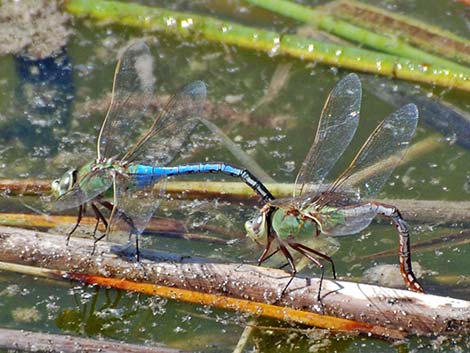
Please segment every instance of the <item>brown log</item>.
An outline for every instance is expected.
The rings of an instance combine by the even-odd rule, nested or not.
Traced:
[[[77,337],[18,330],[6,329],[0,328],[0,348],[10,350],[26,352],[75,353],[89,352],[112,353],[126,352],[127,353],[177,353],[182,351],[161,346],[155,347],[151,347],[133,344],[119,343],[121,342],[106,340],[100,340]]]
[[[141,264],[137,264],[130,258],[115,244],[103,242],[98,243],[96,255],[91,257],[92,242],[87,239],[72,238],[68,248],[63,237],[49,234],[4,227],[0,227],[0,261],[66,271],[76,275],[77,273],[123,279],[127,288],[132,283],[144,281],[150,284],[173,287],[215,295],[228,300],[237,298],[253,302],[273,304],[281,307],[357,321],[372,327],[379,325],[388,329],[402,332],[407,335],[434,335],[470,332],[470,302],[462,300],[381,287],[372,285],[335,280],[325,280],[322,292],[322,304],[317,302],[318,278],[295,278],[284,297],[278,298],[290,276],[284,271],[248,265],[209,263],[199,259],[173,256],[168,263],[168,255],[151,251],[143,251]]]
[[[132,291],[148,295],[157,296],[173,300],[183,301],[199,305],[212,306],[228,310],[233,310],[257,316],[263,316],[279,320],[291,321],[305,325],[326,328],[340,334],[345,332],[349,335],[353,333],[360,333],[389,340],[401,340],[407,336],[404,332],[385,328],[378,325],[366,324],[345,319],[341,319],[309,312],[278,306],[225,296],[205,293],[148,283],[138,282],[101,276],[47,269],[4,262],[0,262],[0,271],[9,271],[37,277],[43,277],[53,279],[68,279],[77,280],[87,284],[103,286],[110,288]]]

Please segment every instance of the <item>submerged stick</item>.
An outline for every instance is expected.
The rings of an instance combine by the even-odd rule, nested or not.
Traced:
[[[247,300],[226,297],[222,295],[201,293],[201,288],[197,291],[158,285],[151,283],[141,283],[120,279],[56,270],[43,269],[34,267],[0,262],[0,270],[16,272],[35,276],[56,279],[71,279],[80,281],[86,284],[99,285],[124,290],[132,291],[149,295],[154,295],[174,300],[183,301],[199,305],[207,305],[229,310],[233,310],[280,320],[286,320],[312,326],[317,326],[334,330],[351,331],[388,339],[401,339],[405,337],[404,333],[397,330],[388,329],[377,325],[369,325],[358,322],[330,317],[298,310],[294,310],[273,305],[254,302]]]
[[[470,230],[465,230],[461,232],[448,234],[440,236],[427,240],[420,241],[414,242],[412,248],[414,252],[418,252],[422,253],[431,251],[440,250],[441,251],[446,248],[451,247],[453,248],[463,246],[470,243]],[[361,260],[365,260],[376,259],[395,255],[397,253],[394,251],[387,250],[360,257]]]
[[[236,346],[232,353],[243,353],[245,350],[245,348],[249,341],[252,334],[255,329],[255,324],[256,326],[257,320],[255,319],[251,319],[247,324],[241,334],[238,341]]]
[[[338,330],[348,330],[395,338],[404,335],[433,335],[468,332],[470,328],[470,302],[353,282],[324,280],[322,292],[322,306],[317,302],[318,278],[295,278],[284,296],[279,297],[290,276],[285,271],[247,265],[210,263],[181,256],[178,262],[164,262],[165,254],[146,251],[142,254],[145,259],[139,264],[128,260],[114,243],[97,243],[96,256],[91,256],[92,241],[81,239],[71,239],[70,247],[65,247],[62,236],[0,227],[0,260],[30,266],[43,266],[53,270],[65,271],[69,277],[89,283],[108,285],[149,294],[163,295],[192,302],[248,312]],[[319,315],[318,311],[322,312],[329,316]]]
[[[25,179],[0,179],[0,192],[6,195],[13,196],[19,196],[17,195],[26,196],[26,195],[33,196],[42,195],[51,192],[51,180],[39,179],[27,178]]]
[[[399,209],[405,219],[409,221],[437,224],[468,224],[470,220],[470,202],[463,201],[422,200],[406,199],[375,199],[377,201],[392,205]],[[248,203],[256,203],[259,199],[246,184],[235,182],[194,181],[172,181],[167,184],[166,194],[180,200],[207,199],[218,199],[226,201],[236,201]],[[0,225],[42,228],[50,228],[62,224],[72,224],[76,222],[76,216],[66,216],[38,215],[34,215],[11,213],[0,213]],[[266,186],[276,198],[288,197],[292,195],[295,184],[266,184]],[[157,220],[154,225],[150,224],[147,230],[159,232],[171,232],[187,234],[183,229],[179,228],[175,223],[167,228],[162,228],[161,221]],[[91,225],[96,221],[92,218],[87,219],[82,223]],[[318,190],[319,186],[309,185],[306,190]],[[2,190],[2,181],[0,181],[0,193]]]
[[[30,229],[48,229],[60,226],[72,229],[77,221],[77,216],[53,215],[42,215],[19,213],[0,213],[0,225],[7,226],[20,227]],[[196,234],[188,232],[184,223],[179,220],[168,218],[152,218],[146,226],[145,233],[157,233],[165,235],[169,235],[174,238],[180,238],[190,240],[202,240],[217,243],[226,244],[226,241],[218,237],[202,234]],[[201,225],[198,229],[231,236],[234,237],[242,237],[244,233],[234,234],[233,230],[228,230],[223,228],[213,227],[209,225]],[[93,229],[97,222],[95,217],[82,217],[80,225]],[[98,231],[105,232],[104,226],[100,221]]]
[[[422,200],[406,199],[376,199],[376,201],[396,206],[406,220],[416,222],[438,224],[470,224],[470,202],[463,201]],[[251,195],[252,190],[244,184],[236,182],[181,182],[168,183],[167,190],[168,194],[180,200],[205,199],[215,198],[226,201],[239,201],[247,203],[254,203],[258,201],[257,197]],[[76,216],[38,215],[19,213],[0,213],[0,225],[9,226],[16,226],[28,228],[51,228],[59,225],[72,226],[76,223]],[[182,223],[171,219],[159,218],[150,222],[147,228],[148,232],[171,233],[189,239],[197,239],[197,235],[190,236]],[[271,191],[276,198],[289,197],[294,189],[294,184],[266,184],[267,188]],[[97,221],[91,217],[83,220],[82,224],[92,226]],[[223,230],[210,229],[210,230],[224,234]],[[201,238],[211,238],[208,236],[201,236]]]
[[[199,118],[202,123],[217,136],[221,139],[223,144],[239,161],[244,167],[248,169],[262,181],[263,183],[266,182],[274,183],[276,181],[270,176],[241,148],[237,145],[219,128],[213,123],[207,119]]]
[[[123,343],[115,341],[79,337],[19,330],[0,328],[0,348],[8,350],[26,352],[47,352],[76,353],[89,352],[112,353],[120,352],[135,353],[179,353],[184,351],[168,348],[161,346],[151,347],[140,345]]]
[[[447,146],[447,144],[440,140],[439,136],[433,135],[413,144],[407,149],[404,157],[402,158],[392,155],[364,169],[363,169],[351,176],[352,184],[358,183],[367,179],[371,176],[376,175],[380,170],[393,168],[398,165],[404,165],[418,158],[423,155],[425,155],[439,149]]]

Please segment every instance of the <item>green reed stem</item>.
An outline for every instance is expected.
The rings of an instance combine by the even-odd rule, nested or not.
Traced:
[[[470,75],[468,71],[453,71],[448,67],[443,67],[432,65],[422,65],[422,61],[417,61],[387,54],[378,53],[368,50],[333,44],[329,44],[293,35],[287,35],[283,36],[278,33],[219,20],[211,17],[179,12],[148,6],[110,1],[69,0],[66,4],[67,11],[78,16],[85,16],[108,23],[114,23],[139,28],[143,30],[163,32],[181,37],[235,45],[245,48],[266,52],[270,55],[283,54],[306,60],[319,62],[348,69],[395,77],[403,79],[449,87],[470,91]]]
[[[422,50],[413,47],[396,37],[390,37],[370,31],[366,29],[336,18],[321,11],[315,10],[308,7],[285,0],[245,0],[252,4],[300,21],[317,26],[323,30],[341,37],[390,54],[418,61],[424,65],[439,66],[455,71],[469,73],[469,69],[449,60],[441,58]]]
[[[451,60],[470,63],[470,41],[453,33],[404,15],[393,12],[368,4],[354,0],[341,0],[332,2],[327,5],[327,11],[334,16],[376,32],[386,33],[393,36],[398,36],[406,42],[430,52],[438,54]]]

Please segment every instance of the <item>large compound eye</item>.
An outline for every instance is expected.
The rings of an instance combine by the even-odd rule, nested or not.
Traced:
[[[57,194],[59,193],[60,185],[60,181],[59,179],[55,179],[52,183],[51,187],[53,194]]]
[[[259,239],[265,236],[266,236],[267,232],[266,221],[266,215],[263,213],[258,216],[254,219],[245,223],[245,227],[247,234],[247,236],[255,240]]]
[[[67,192],[72,189],[72,188],[75,184],[77,180],[77,170],[75,169],[70,169],[59,179],[54,180],[52,183],[51,187],[54,194],[57,197],[61,196]]]
[[[260,228],[263,223],[264,218],[261,214],[253,220],[252,224],[252,228],[255,233],[259,232]]]

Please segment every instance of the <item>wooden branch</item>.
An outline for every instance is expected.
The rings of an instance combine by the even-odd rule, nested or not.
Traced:
[[[113,353],[119,352],[134,353],[174,353],[183,352],[180,350],[162,347],[151,347],[140,345],[121,343],[116,341],[104,340],[98,340],[87,338],[41,333],[21,330],[16,330],[0,328],[0,348],[10,350],[26,352],[75,353],[88,352]]]
[[[30,178],[24,179],[2,179],[0,182],[0,191],[6,193],[10,195],[42,195],[51,191],[51,180]]]
[[[37,277],[44,277],[54,279],[68,279],[77,280],[87,284],[104,286],[110,288],[132,291],[149,295],[159,296],[173,300],[183,301],[199,305],[212,306],[228,310],[234,310],[257,316],[264,316],[279,320],[291,321],[310,326],[315,326],[340,332],[346,330],[347,334],[356,333],[361,333],[391,340],[400,340],[406,337],[406,333],[374,325],[366,324],[350,320],[331,317],[309,312],[241,299],[223,296],[215,294],[202,293],[198,291],[177,288],[113,278],[65,271],[47,269],[4,262],[0,262],[0,270],[20,273]],[[172,255],[172,262],[182,258]]]
[[[455,223],[469,223],[470,202],[462,201],[423,200],[403,199],[376,199],[379,201],[396,206],[407,221],[430,222],[434,224]],[[165,192],[171,197],[184,200],[189,199],[211,199],[216,198],[228,201],[258,202],[259,198],[248,186],[240,182],[194,181],[169,181]],[[43,195],[50,192],[50,181],[37,179],[0,179],[0,193],[6,192],[10,195]],[[274,184],[264,184],[276,198],[292,196],[295,184],[281,183]],[[5,214],[4,218],[0,217],[0,225],[16,225],[25,226],[15,222],[22,221],[14,218],[16,217]],[[43,224],[50,223],[49,216],[41,216],[44,220],[36,219]],[[313,190],[319,186],[308,186]]]
[[[141,264],[137,264],[127,257],[121,246],[103,242],[98,243],[96,256],[91,256],[92,242],[86,239],[71,238],[70,246],[66,248],[64,238],[60,236],[4,227],[0,227],[0,261],[11,262],[31,266],[36,266],[68,272],[69,277],[92,283],[121,285],[121,288],[159,295],[167,294],[174,299],[181,299],[190,292],[199,294],[192,297],[194,301],[247,312],[276,313],[286,319],[306,323],[315,321],[321,327],[328,327],[329,317],[322,314],[336,317],[343,321],[336,322],[334,329],[347,329],[396,338],[400,335],[435,335],[466,332],[470,331],[470,302],[461,300],[417,293],[352,282],[324,280],[321,305],[317,300],[318,278],[295,278],[284,296],[279,298],[281,292],[290,277],[286,272],[268,268],[237,264],[206,263],[202,260],[185,257],[174,257],[167,263],[168,255],[156,252],[143,251]]]
[[[466,201],[453,201],[431,200],[396,199],[380,199],[381,202],[393,205],[400,210],[404,218],[408,221],[417,221],[425,223],[437,224],[454,223],[470,223],[470,202]]]
[[[77,221],[77,215],[68,216],[64,215],[51,215],[16,213],[0,213],[0,225],[18,227],[29,229],[48,229],[60,226],[71,229],[73,228]],[[209,241],[215,243],[225,244],[226,240],[221,239],[220,237],[203,234],[192,233],[188,232],[186,225],[183,221],[170,218],[155,217],[150,220],[145,229],[145,233],[158,233],[161,235],[190,240],[194,240]],[[241,238],[245,236],[242,231],[238,232],[224,228],[207,224],[197,228],[202,232],[205,231],[228,236]],[[96,218],[92,216],[86,216],[81,219],[80,225],[92,228],[96,225]],[[100,222],[98,230],[104,232],[106,227]]]

